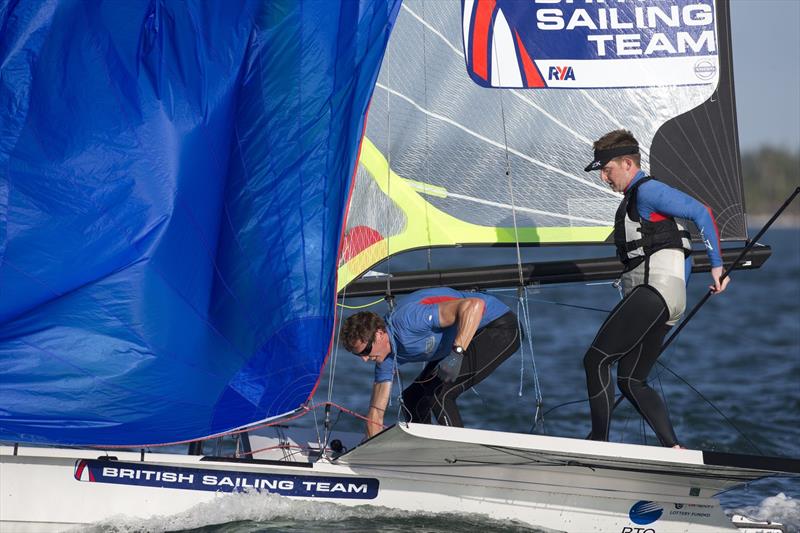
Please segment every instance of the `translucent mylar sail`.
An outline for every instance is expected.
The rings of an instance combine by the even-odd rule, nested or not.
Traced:
[[[382,0],[284,0],[204,2],[129,0],[122,2],[60,2],[30,0],[0,4],[0,409],[0,440],[55,443],[141,445],[205,437],[295,410],[310,397],[332,340],[335,300],[335,267],[347,196],[367,105],[399,3]]]
[[[611,129],[630,129],[641,143],[644,169],[713,206],[725,239],[744,238],[745,228],[730,66],[727,2],[691,0],[541,2],[508,0],[406,0],[403,4],[383,62],[371,107],[350,209],[339,273],[339,289],[385,257],[410,249],[465,244],[556,244],[604,242],[609,236],[620,197],[600,181],[598,174],[582,171],[592,156],[592,142]]]

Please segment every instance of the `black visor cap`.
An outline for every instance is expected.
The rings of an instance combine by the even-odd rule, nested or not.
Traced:
[[[607,163],[617,157],[625,155],[639,154],[639,146],[623,146],[602,150],[595,150],[594,155],[594,160],[583,169],[587,172],[602,169]]]

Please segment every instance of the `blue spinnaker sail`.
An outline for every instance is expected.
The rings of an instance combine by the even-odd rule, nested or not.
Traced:
[[[181,441],[216,434],[293,411],[310,397],[331,343],[334,322],[336,262],[346,203],[369,99],[400,0],[274,0],[259,2],[170,2],[163,0],[131,0],[124,2],[0,2],[0,406],[0,440],[54,443],[138,445]]]

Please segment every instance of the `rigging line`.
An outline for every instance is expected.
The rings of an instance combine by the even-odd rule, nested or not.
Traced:
[[[524,284],[524,280],[520,248],[519,234],[516,213],[513,183],[509,153],[507,134],[507,125],[505,117],[504,93],[500,93],[500,101],[506,168],[505,173],[507,178],[515,240],[515,246],[519,279],[518,296],[518,321],[520,320],[519,313],[520,307],[525,319],[526,325],[529,330],[528,340],[533,366],[536,409],[534,416],[534,427],[536,427],[542,404],[542,398],[533,351],[532,336],[527,306],[527,290]],[[524,375],[524,348],[520,354],[521,363],[519,396],[522,395]],[[495,66],[498,70],[498,77],[500,77],[500,62],[497,56],[497,47],[493,46],[495,57]],[[520,323],[519,328],[521,333],[522,327]]]
[[[570,304],[548,300],[533,298],[529,298],[527,300],[535,302],[548,304],[561,306],[578,309],[596,311],[598,312],[609,313],[612,311],[608,309],[597,308],[588,306],[583,306],[575,304]],[[485,289],[485,292],[500,292],[496,289]],[[510,296],[500,295],[501,297],[510,298]],[[526,290],[528,287],[526,285]]]
[[[610,313],[612,311],[608,309],[597,308],[588,306],[583,306],[575,304],[569,304],[548,300],[534,298],[530,299],[535,302],[544,303],[572,308],[579,309],[588,310],[606,313]]]
[[[425,115],[425,169],[426,181],[423,185],[424,189],[423,193],[427,195],[428,187],[430,180],[430,148],[429,125],[429,117]],[[426,34],[427,32],[422,31],[423,59],[422,63],[423,69],[423,77],[424,105],[428,107],[427,59]],[[423,206],[425,219],[426,223],[425,226],[429,245],[427,251],[427,266],[429,270],[432,269],[432,253],[431,246],[432,242],[431,227],[428,214],[429,202],[424,202]],[[422,7],[423,17],[425,17],[425,1],[422,0]]]
[[[644,417],[640,417],[640,428],[642,440],[645,446],[646,444],[647,446],[647,441],[646,428],[645,421]]]
[[[578,139],[591,145],[592,141],[570,128],[533,101],[525,97],[522,92],[515,89],[506,89],[512,94],[541,113],[552,122],[567,131]],[[451,43],[443,34],[434,28],[425,20],[404,4],[401,7],[416,19],[432,33],[440,38],[444,44],[454,52],[464,61],[465,57],[462,51]],[[424,11],[424,2],[423,4],[423,13]]]
[[[552,412],[558,409],[569,405],[582,403],[588,401],[588,398],[584,398],[582,399],[569,401],[561,403],[551,408],[544,412],[542,416],[544,417],[548,415]],[[532,427],[530,431],[532,433],[535,427]]]
[[[519,287],[524,287],[524,281],[520,249],[520,245],[513,186],[513,181],[511,175],[511,169],[507,136],[507,128],[504,109],[504,99],[502,91],[500,97],[501,119],[504,145],[505,165],[506,163],[505,174],[507,179],[509,192],[509,197],[511,201],[511,210],[515,241],[519,282]],[[493,49],[495,57],[495,67],[498,71],[498,77],[500,77],[500,62],[497,53],[497,47],[493,44]]]
[[[667,420],[672,420],[668,402],[668,398],[664,390],[663,382],[661,378],[662,373],[658,373],[655,379],[657,380],[665,408]]]
[[[387,196],[392,199],[391,190],[392,181],[391,160],[391,108],[390,104],[392,95],[387,92],[386,105],[386,122],[387,126],[386,135],[386,170]],[[386,268],[387,272],[386,281],[386,296],[391,295],[391,265],[390,242],[392,235],[390,231],[386,238]],[[386,73],[387,85],[391,84],[391,63],[392,57],[390,53],[391,50],[388,45],[384,56],[386,61]]]
[[[337,306],[341,308],[354,310],[358,309],[362,309],[374,306],[380,304],[385,301],[384,297],[366,304],[354,306],[352,305],[348,305],[341,303],[337,302]],[[342,297],[344,300],[344,292]]]
[[[742,432],[731,419],[724,414],[719,408],[686,380],[673,371],[663,363],[657,360],[656,362],[667,371],[684,383],[719,414],[730,426],[734,428],[747,443],[751,445],[756,452],[763,456],[764,454],[755,443]]]
[[[333,389],[335,381],[335,376],[338,359],[338,347],[340,346],[341,336],[341,327],[336,327],[334,343],[332,347],[331,362],[329,366],[328,395],[327,399],[329,403],[332,401]],[[341,326],[343,323],[343,317],[345,306],[337,302],[337,306],[339,306],[339,320],[334,324]],[[342,295],[342,299],[346,298],[347,286],[345,286]]]
[[[625,417],[625,421],[622,429],[620,432],[620,438],[618,442],[622,442],[624,441],[624,437],[627,430],[628,423],[629,423],[631,419],[631,415]]]
[[[377,87],[404,100],[421,112],[428,114],[432,117],[455,127],[475,138],[493,146],[503,149],[504,147],[498,142],[488,138],[445,116],[435,113],[424,108],[407,96],[381,83],[375,83]],[[572,180],[610,195],[621,198],[622,195],[614,192],[604,185],[600,185],[582,178],[529,156],[509,146],[508,151],[518,157],[533,164]]]
[[[316,408],[311,411],[313,412],[314,426],[316,434],[318,447],[321,448],[323,447],[323,439],[320,435],[319,427],[319,423],[317,419]],[[327,441],[327,435],[325,435],[325,441]]]
[[[520,361],[520,381],[518,393],[518,397],[522,397],[523,393],[524,367],[525,357],[524,359],[524,354],[521,354]],[[517,314],[518,328],[522,331],[521,309],[521,302],[518,298],[517,305]],[[522,346],[521,349],[522,352]]]
[[[587,283],[573,282],[562,282],[543,285],[535,281],[525,285],[531,287],[535,286],[536,290],[558,290],[562,288],[566,285],[576,286],[581,285],[586,286],[590,286],[613,285],[614,282],[591,282]],[[516,291],[516,288],[493,287],[482,289],[480,291],[487,292],[505,293],[509,292]],[[516,295],[512,296],[504,294],[500,294],[499,297],[511,298],[516,299]]]
[[[523,306],[528,333],[528,340],[530,356],[533,370],[536,404],[536,410],[534,416],[534,429],[538,426],[538,422],[541,420],[542,426],[542,430],[546,435],[544,416],[542,412],[544,404],[542,389],[539,378],[538,369],[535,360],[535,356],[533,344],[533,329],[530,316],[528,296],[528,290],[526,286],[525,290],[525,298],[523,301]]]

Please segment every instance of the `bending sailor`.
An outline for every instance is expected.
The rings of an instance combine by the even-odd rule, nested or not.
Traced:
[[[464,427],[455,401],[460,394],[482,381],[520,347],[520,334],[517,316],[496,297],[480,293],[466,293],[443,287],[417,291],[403,297],[394,313],[385,320],[373,312],[361,312],[346,318],[341,329],[341,341],[345,348],[367,362],[375,362],[375,373],[366,431],[369,438],[382,430],[385,410],[388,404],[393,376],[397,365],[412,362],[427,362],[426,366],[410,386],[403,391],[403,411],[408,422],[431,423],[431,413],[440,425]]]
[[[586,376],[592,423],[591,439],[608,441],[614,393],[611,377],[611,365],[618,362],[617,383],[620,390],[648,423],[664,446],[680,447],[662,399],[647,383],[647,377],[660,353],[666,333],[680,318],[686,306],[686,285],[691,269],[691,250],[690,235],[674,218],[690,219],[698,228],[711,263],[712,293],[722,292],[730,280],[728,276],[720,283],[723,268],[718,231],[710,208],[688,195],[648,176],[641,170],[638,142],[628,130],[614,130],[594,142],[594,159],[584,171],[600,170],[602,180],[614,190],[625,193],[615,217],[614,238],[618,255],[625,268],[621,278],[624,297],[603,323],[583,360]]]

